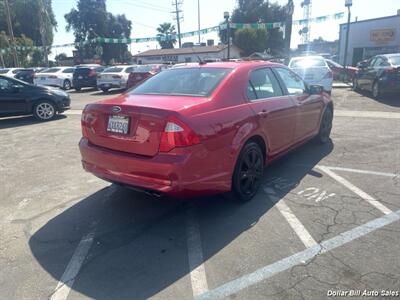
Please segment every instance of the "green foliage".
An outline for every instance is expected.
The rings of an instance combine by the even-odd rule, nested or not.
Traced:
[[[156,35],[160,38],[159,41],[158,41],[162,49],[169,49],[173,48],[177,41],[176,38],[172,38],[171,36],[176,34],[175,30],[175,26],[170,23],[164,23],[160,24],[156,31],[160,32]],[[165,40],[161,40],[161,38],[165,38]]]
[[[17,56],[20,66],[25,67],[29,67],[31,62],[30,58],[33,52],[33,50],[21,50],[17,51]],[[23,35],[20,37],[15,38],[16,46],[24,46],[29,47],[33,46],[33,41],[29,38],[25,37],[25,35]],[[0,48],[5,49],[5,48],[9,48],[11,44],[11,40],[3,30],[1,33],[0,31]],[[13,53],[11,50],[3,54],[4,64],[5,62],[6,67],[12,67],[13,65]]]
[[[79,0],[77,4],[77,9],[73,9],[64,16],[67,22],[66,30],[69,31],[73,30],[75,38],[76,47],[82,59],[85,58],[93,58],[96,54],[96,46],[100,46],[96,43],[89,43],[85,45],[79,45],[82,43],[93,39],[97,37],[122,38],[130,36],[132,26],[130,21],[126,19],[125,15],[114,15],[107,12],[105,0]],[[127,45],[121,44],[102,44],[103,49],[102,60],[107,64],[113,59],[122,62],[127,55]]]
[[[243,50],[243,55],[248,56],[255,52],[263,52],[266,50],[268,41],[268,32],[264,29],[238,29],[235,33],[234,39],[236,44],[239,48]]]
[[[29,38],[38,46],[42,45],[42,42],[40,30],[40,14],[42,13],[43,23],[46,34],[46,41],[47,45],[51,45],[53,41],[53,33],[56,28],[57,24],[52,8],[52,0],[42,0],[43,6],[43,14],[40,5],[40,0],[9,0],[11,19],[13,26],[14,37],[19,37],[24,35]],[[8,32],[7,21],[5,13],[4,1],[0,1],[0,31]]]
[[[288,16],[285,7],[280,5],[277,3],[270,3],[270,1],[260,0],[238,0],[237,5],[232,14],[231,21],[233,23],[255,23],[259,22],[264,23],[283,22],[292,16]],[[257,49],[258,52],[263,52],[264,50],[268,50],[273,54],[282,54],[284,47],[283,33],[277,28],[273,29],[268,29],[266,44],[264,44],[264,40],[253,47],[253,49]],[[238,35],[234,32],[240,30],[231,29],[230,31],[233,42],[236,45],[247,53],[249,52],[242,47],[250,48],[250,46],[246,45],[242,42],[238,43],[236,39],[239,35],[243,41],[247,35],[246,39],[251,39],[251,36],[256,35],[256,33],[251,33],[251,30],[243,32],[243,31]],[[226,44],[227,42],[227,30],[221,30],[220,35],[221,41]]]
[[[63,60],[67,59],[67,55],[65,53],[61,53],[55,56],[55,61],[58,62],[62,61]]]

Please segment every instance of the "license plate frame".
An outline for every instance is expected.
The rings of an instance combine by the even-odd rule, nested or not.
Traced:
[[[107,123],[107,132],[112,133],[120,134],[124,135],[128,135],[129,133],[130,121],[130,117],[126,116],[116,115],[109,115]]]

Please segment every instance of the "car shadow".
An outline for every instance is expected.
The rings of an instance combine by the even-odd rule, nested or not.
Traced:
[[[100,299],[144,299],[164,293],[166,298],[174,298],[169,291],[177,281],[186,282],[189,293],[186,298],[191,298],[190,279],[186,277],[190,272],[188,260],[186,223],[189,211],[194,211],[198,224],[207,224],[206,228],[200,228],[202,237],[212,236],[203,247],[204,260],[207,261],[251,227],[275,205],[262,190],[252,201],[244,204],[237,203],[220,196],[204,197],[185,201],[173,199],[155,198],[112,185],[87,197],[50,220],[30,237],[29,244],[32,253],[44,270],[59,281],[81,239],[95,226],[94,239],[91,249],[72,288],[76,291],[91,298]],[[333,150],[333,144],[317,145],[309,143],[269,166],[264,177],[265,185],[273,178],[283,176],[293,183],[287,190],[281,189],[279,195],[280,199],[308,174],[319,176],[312,168]],[[185,299],[184,290],[178,289],[179,295]]]
[[[371,92],[366,91],[362,90],[364,91],[358,91],[357,93],[363,97],[365,97],[377,102],[394,107],[400,107],[400,100],[399,102],[400,95],[398,94],[388,94],[383,96],[378,99],[373,98]]]
[[[15,128],[15,127],[28,126],[34,124],[46,123],[50,123],[62,120],[66,118],[67,118],[67,116],[63,114],[59,114],[55,116],[53,120],[43,122],[36,119],[31,115],[29,116],[9,117],[4,118],[0,118],[0,129]]]

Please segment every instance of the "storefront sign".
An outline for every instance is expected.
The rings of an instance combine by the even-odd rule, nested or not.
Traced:
[[[394,41],[396,34],[396,29],[392,28],[388,29],[383,29],[371,30],[370,33],[370,40],[378,44],[385,43],[392,41]]]

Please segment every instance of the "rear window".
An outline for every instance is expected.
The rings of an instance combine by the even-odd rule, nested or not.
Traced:
[[[0,74],[5,74],[10,70],[7,69],[0,69]]]
[[[74,73],[81,74],[85,74],[89,73],[90,69],[88,68],[76,68],[74,71]]]
[[[180,69],[173,69],[162,72],[149,79],[130,92],[130,94],[150,94],[165,95],[188,96],[197,96],[202,97],[210,95],[218,85],[227,75],[232,70],[227,68],[184,68]]]
[[[393,56],[389,57],[389,60],[392,65],[399,66],[400,64],[400,55],[398,56]]]
[[[291,61],[289,67],[292,68],[301,68],[320,67],[326,67],[326,62],[323,60],[325,59],[311,58],[303,58],[299,59],[296,59]]]
[[[46,70],[44,70],[46,71],[42,73],[55,73],[61,70],[59,69],[61,68],[51,68]]]
[[[111,68],[107,68],[102,72],[105,73],[118,73],[122,72],[123,68],[121,67],[109,67]]]
[[[135,70],[135,72],[150,72],[152,69],[152,67],[147,65],[143,66],[138,66]]]
[[[15,74],[19,72],[25,70],[23,69],[16,69],[11,72],[14,74]]]

